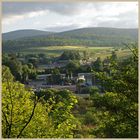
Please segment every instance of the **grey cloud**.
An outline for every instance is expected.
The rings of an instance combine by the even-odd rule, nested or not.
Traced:
[[[133,21],[134,20],[127,18],[129,19],[120,19],[117,21],[112,20],[108,21],[106,21],[98,23],[98,26],[101,27],[110,27],[121,28],[119,27],[128,28],[134,28],[132,27],[137,28],[138,27],[137,23]]]
[[[104,19],[104,16],[97,17],[99,16],[94,17],[94,19],[92,19],[92,23],[94,23],[96,20],[97,26],[102,27],[112,27],[121,28],[119,27],[128,28],[134,28],[132,27],[137,28],[138,26],[138,13],[135,11],[127,11],[129,12],[125,12],[115,16],[109,17],[109,19],[107,20]]]
[[[117,16],[115,16],[121,19],[125,19],[128,20],[129,19],[133,21],[138,19],[138,13],[137,13],[134,11],[131,11],[127,12],[120,14]]]
[[[137,14],[135,10],[134,11],[130,10],[131,11],[124,13],[119,14],[121,15],[111,15],[108,17],[107,16],[104,12],[111,4],[108,2],[72,2],[68,1],[70,2],[62,2],[64,3],[56,2],[11,2],[3,2],[2,9],[2,14],[4,18],[7,18],[11,16],[11,17],[15,15],[22,15],[27,13],[34,12],[49,10],[50,12],[54,12],[63,15],[65,19],[65,16],[70,17],[69,19],[73,20],[75,17],[71,17],[76,14],[78,18],[78,14],[83,10],[90,9],[96,9],[94,10],[98,13],[99,11],[99,16],[95,14],[93,19],[92,20],[92,16],[88,19],[86,20],[88,21],[90,25],[85,25],[87,26],[91,26],[118,27],[136,27],[138,26],[137,19],[138,19]],[[71,25],[66,22],[66,25],[62,26],[58,25],[45,28],[47,29],[45,30],[56,31],[62,31],[69,30],[77,28],[79,28],[80,22],[85,22],[83,17],[83,20],[77,18],[77,21],[75,22],[71,22]],[[109,20],[105,20],[105,18],[109,18],[111,19]],[[113,20],[115,18],[118,20]],[[118,6],[119,8],[119,3]],[[88,13],[91,14],[93,13]],[[72,24],[75,23],[77,24]],[[102,13],[103,11],[103,15]]]
[[[4,17],[15,15],[23,14],[31,12],[39,11],[43,10],[47,10],[51,11],[64,15],[71,15],[78,14],[78,12],[84,8],[93,8],[97,10],[97,11],[103,9],[101,8],[109,4],[103,3],[97,2],[99,3],[93,2],[83,2],[85,1],[79,2],[72,2],[68,1],[70,2],[62,2],[64,3],[56,2],[24,2],[3,2],[2,4],[3,10],[2,8],[2,13]]]
[[[6,16],[19,15],[31,12],[34,12],[44,10],[44,11],[47,10],[59,13],[59,14],[68,15],[75,14],[78,10],[78,3],[67,3],[47,2],[42,3],[41,1],[41,3],[35,2],[36,3],[30,2],[31,3],[21,2],[13,2],[11,3],[5,2],[4,1],[2,6],[3,8],[2,12],[3,16]]]

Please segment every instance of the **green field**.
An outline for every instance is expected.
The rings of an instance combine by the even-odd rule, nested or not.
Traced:
[[[45,47],[33,48],[29,48],[29,49],[22,52],[26,53],[44,53],[51,56],[60,56],[64,51],[69,50],[76,50],[80,52],[86,51],[90,53],[91,54],[99,53],[104,52],[104,53],[109,52],[113,50],[113,47],[93,47],[77,46],[48,46],[50,47]]]
[[[36,54],[40,53],[44,53],[48,55],[49,56],[57,57],[61,55],[64,52],[62,51],[71,50],[76,50],[80,52],[81,54],[84,51],[86,51],[91,58],[101,57],[103,59],[107,57],[108,56],[110,56],[112,51],[116,49],[117,48],[111,47],[93,47],[77,46],[51,46],[47,47],[43,47],[35,48],[30,48],[27,50],[26,50],[22,52],[27,54],[34,53]],[[116,52],[119,58],[124,57],[126,57],[130,55],[131,54],[130,50],[126,49],[123,50],[119,49]]]

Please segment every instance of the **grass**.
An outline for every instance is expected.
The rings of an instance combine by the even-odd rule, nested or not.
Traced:
[[[32,48],[29,49],[33,50],[39,50],[48,51],[46,50],[51,51],[58,50],[56,51],[69,50],[78,50],[83,51],[88,49],[89,50],[102,50],[102,49],[106,50],[111,48],[113,47],[92,47],[78,46],[49,46],[47,47]]]
[[[49,46],[47,47],[43,47],[33,48],[29,48],[28,50],[22,51],[27,54],[32,53],[44,53],[48,55],[53,57],[57,57],[61,55],[64,52],[62,51],[71,50],[76,50],[80,52],[82,54],[83,51],[86,51],[89,55],[90,57],[96,59],[94,58],[101,57],[101,59],[107,58],[106,57],[111,55],[112,51],[116,49],[113,47],[94,47],[78,46]],[[122,58],[125,57],[129,56],[131,54],[130,50],[127,49],[123,50],[120,49],[120,50],[116,52],[118,57]]]
[[[46,47],[32,48],[28,48],[30,49],[23,51],[26,53],[34,53],[32,52],[37,53],[45,53],[52,56],[58,56],[62,54],[64,52],[62,51],[71,50],[76,50],[81,52],[84,51],[88,51],[93,53],[96,52],[96,53],[101,51],[102,50],[109,50],[113,48],[111,47],[92,47],[78,46],[50,46]]]

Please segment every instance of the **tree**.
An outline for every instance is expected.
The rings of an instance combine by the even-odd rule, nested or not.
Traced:
[[[111,56],[111,60],[116,61],[117,59],[117,55],[115,51],[113,51]]]
[[[39,98],[43,97],[43,98],[49,107],[45,108],[48,110],[49,114],[48,114],[51,118],[57,131],[55,132],[54,130],[53,134],[54,133],[53,137],[60,137],[60,136],[64,138],[68,138],[73,137],[74,131],[72,130],[75,130],[77,126],[78,122],[77,120],[72,113],[72,109],[77,102],[77,100],[76,98],[71,91],[67,90],[61,90],[50,89],[46,90],[43,90],[37,93],[36,93]],[[58,131],[59,129],[60,131],[60,132]]]
[[[30,79],[35,79],[36,77],[36,70],[33,65],[34,64],[30,63],[24,64],[19,61],[16,56],[17,55],[11,54],[10,55],[4,54],[3,57],[2,64],[9,67],[11,72],[15,78],[15,80],[19,81],[23,83],[26,83],[30,77]]]
[[[78,51],[70,50],[68,51],[64,51],[60,57],[60,60],[80,60],[81,57]]]
[[[83,53],[83,60],[86,60],[87,63],[89,56],[89,52],[86,50],[84,50]],[[88,47],[87,46],[87,48],[88,48]]]
[[[4,63],[4,65],[8,66],[10,68],[11,72],[14,76],[16,80],[21,81],[22,79],[22,63],[15,58],[16,57],[12,58],[12,57],[8,59],[7,62]]]
[[[100,57],[99,56],[93,64],[93,70],[98,71],[96,72],[101,71],[103,70],[103,65]]]
[[[119,62],[115,65],[110,67],[111,73],[109,76],[102,72],[98,73],[98,76],[103,83],[104,89],[105,94],[101,95],[96,93],[92,99],[93,101],[93,105],[98,111],[98,113],[96,113],[96,126],[93,132],[96,136],[96,137],[117,138],[137,138],[138,136],[138,63],[137,48],[134,48],[133,51],[134,53],[132,57],[123,62],[119,63]]]
[[[37,102],[29,99],[33,96],[30,95],[34,94],[25,89],[23,85],[18,82],[14,82],[13,80],[13,76],[12,75],[7,67],[3,67],[3,71],[2,76],[3,76],[2,91],[2,127],[3,137],[9,138],[13,137],[13,138],[21,136],[22,132],[31,120],[34,114],[34,112]],[[11,77],[6,77],[9,76]]]
[[[22,68],[23,73],[22,76],[23,78],[22,79],[23,83],[26,83],[28,81],[30,70],[28,66],[29,65],[23,65]]]
[[[22,84],[18,82],[13,81],[13,77],[8,68],[4,66],[3,69],[2,74],[3,78],[2,89],[2,136],[5,138],[66,138],[73,137],[73,131],[76,127],[76,121],[75,117],[71,114],[71,110],[74,105],[77,101],[75,96],[73,96],[71,92],[67,91],[61,91],[55,92],[49,91],[49,93],[46,97],[48,99],[44,101],[45,97],[37,97],[32,91],[28,89]]]
[[[78,71],[79,67],[80,69],[80,65],[79,61],[73,60],[71,60],[66,66],[66,68],[68,75],[71,75],[71,73],[76,73],[74,72]]]
[[[8,67],[4,65],[2,67],[2,82],[4,82],[13,81],[14,79],[14,77],[11,73],[9,67]]]

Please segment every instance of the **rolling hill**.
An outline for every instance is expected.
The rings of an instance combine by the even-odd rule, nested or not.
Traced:
[[[53,33],[51,32],[43,31],[30,29],[26,29],[24,30],[18,30],[5,33],[2,34],[2,39],[5,40],[13,40],[23,38],[31,37],[43,35],[48,35]]]
[[[6,52],[22,52],[23,50],[27,50],[30,48],[36,48],[52,46],[77,46],[102,47],[115,47],[122,46],[123,43],[127,43],[136,42],[138,41],[138,29],[128,29],[110,28],[98,27],[96,28],[84,28],[68,31],[56,33],[54,33],[43,31],[37,31],[37,33],[35,29],[36,34],[35,32],[33,35],[33,31],[29,32],[31,30],[27,31],[28,30],[24,31],[17,31],[4,34],[3,35],[3,51]],[[19,37],[15,39],[14,38],[17,34]],[[7,38],[10,40],[5,40],[5,38]],[[10,38],[10,35],[11,37],[13,33],[13,37]]]
[[[64,31],[66,32],[59,33],[59,35],[68,36],[73,36],[74,34],[74,37],[83,37],[81,36],[89,38],[93,36],[99,36],[104,37],[104,36],[108,37],[106,36],[110,37],[113,36],[111,37],[115,36],[114,37],[120,36],[118,37],[134,38],[133,39],[137,38],[138,29],[129,29],[113,28],[98,27],[94,28],[85,28],[68,31]]]

